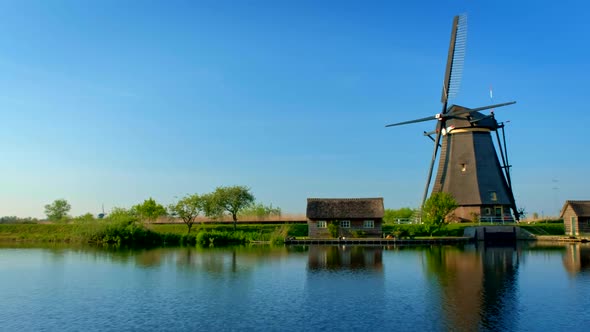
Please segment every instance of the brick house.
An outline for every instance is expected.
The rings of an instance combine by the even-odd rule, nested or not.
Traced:
[[[327,238],[332,237],[329,230],[330,225],[336,225],[338,232],[338,236],[351,237],[357,236],[377,238],[382,237],[382,222],[384,213],[383,198],[308,198],[307,201],[308,237],[313,238]]]
[[[567,200],[565,203],[561,211],[560,218],[564,219],[565,233],[566,235],[575,236],[583,234],[590,234],[590,200]]]

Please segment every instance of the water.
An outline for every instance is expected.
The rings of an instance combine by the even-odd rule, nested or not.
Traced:
[[[516,247],[451,246],[415,247],[334,247],[326,246],[269,248],[262,246],[218,249],[166,248],[136,251],[59,246],[39,248],[0,246],[0,331],[198,331],[247,330],[283,331],[288,330],[320,331],[343,330],[348,331],[435,330],[471,331],[478,330],[509,331],[584,331],[590,326],[590,245],[520,245]]]

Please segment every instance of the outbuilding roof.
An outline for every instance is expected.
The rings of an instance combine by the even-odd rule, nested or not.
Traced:
[[[590,217],[590,200],[570,200],[566,201],[561,211],[560,217],[563,218],[563,215],[568,205],[571,206],[575,213],[578,217]]]
[[[307,218],[312,219],[340,219],[373,218],[383,218],[384,213],[383,198],[307,198]]]

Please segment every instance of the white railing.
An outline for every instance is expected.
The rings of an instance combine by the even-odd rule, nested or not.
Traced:
[[[492,223],[503,224],[510,223],[508,224],[516,223],[516,220],[511,216],[482,216],[479,221],[481,223],[483,222],[488,223]]]
[[[396,224],[419,224],[421,223],[421,219],[419,218],[398,218],[393,222]]]

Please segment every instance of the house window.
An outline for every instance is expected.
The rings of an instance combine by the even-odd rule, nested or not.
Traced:
[[[484,214],[487,215],[491,215],[491,208],[488,207],[484,209]]]
[[[317,222],[317,227],[320,228],[327,228],[327,222],[323,220]]]
[[[350,220],[344,220],[340,221],[340,227],[343,228],[350,228]]]
[[[364,220],[363,225],[364,228],[374,228],[374,220]]]
[[[500,206],[496,206],[495,209],[495,216],[502,216],[502,207]]]
[[[489,196],[491,201],[497,201],[497,193],[495,191],[491,191],[490,193],[489,191]]]

